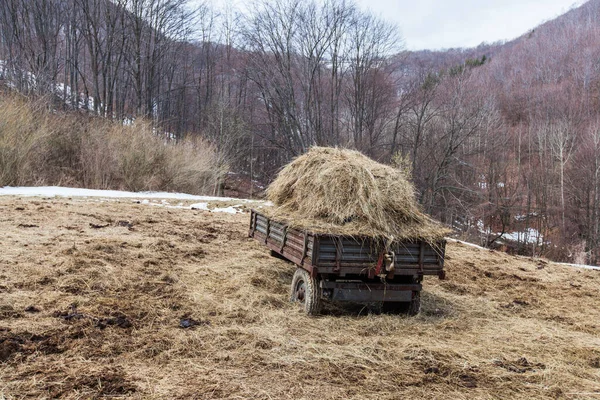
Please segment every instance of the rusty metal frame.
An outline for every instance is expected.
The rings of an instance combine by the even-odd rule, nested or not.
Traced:
[[[388,284],[380,283],[348,282],[321,281],[320,285],[322,289],[331,290],[331,299],[339,301],[410,301],[414,293],[422,290],[422,284]]]
[[[308,239],[308,235],[306,231],[304,231],[303,234],[303,247],[300,265],[302,265],[304,264],[304,260],[306,257],[307,253]]]
[[[335,259],[335,264],[336,264],[333,271],[338,274],[341,270],[341,266],[343,249],[343,244],[342,239],[339,237],[334,240],[334,243],[337,242],[337,245],[335,245],[335,252],[336,250]]]
[[[266,232],[264,242],[266,245],[270,234],[270,230],[271,226],[270,227],[271,219],[267,218],[266,225]]]
[[[257,217],[257,213],[253,210],[251,210],[251,216],[249,232],[249,237],[253,237],[256,230],[256,226],[257,222],[256,223]]]
[[[422,274],[423,274],[424,266],[424,260],[425,246],[425,242],[423,241],[420,242],[419,251],[419,262],[418,262],[421,273]]]
[[[313,235],[313,247],[312,251],[311,264],[313,265],[317,265],[318,261],[318,257],[320,249],[320,237],[316,235]]]
[[[263,243],[271,250],[277,253],[286,259],[307,270],[315,277],[319,274],[343,276],[354,275],[374,278],[371,268],[363,262],[347,260],[343,258],[343,250],[344,240],[360,240],[360,238],[328,234],[316,234],[306,231],[301,231],[279,223],[252,209],[249,235]],[[436,275],[442,280],[445,274],[443,270],[445,251],[445,242],[440,242],[438,246],[432,246],[437,256],[437,263],[425,262],[425,257],[431,258],[430,249],[424,242],[411,242],[410,247],[415,255],[418,247],[418,262],[412,263],[407,263],[396,261],[396,269],[387,276],[391,280],[396,276],[411,276]],[[321,253],[320,249],[322,239],[335,244],[335,256],[324,260],[320,259]],[[282,227],[282,240],[276,239],[271,235],[275,222]],[[266,235],[257,229],[259,218],[264,220]],[[312,244],[312,253],[309,254],[309,244]]]
[[[280,248],[280,251],[282,254],[287,241],[287,236],[288,226],[286,225],[284,225],[283,230],[282,240]]]

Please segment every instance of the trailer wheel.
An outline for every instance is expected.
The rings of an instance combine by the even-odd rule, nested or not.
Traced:
[[[321,308],[321,290],[319,286],[319,279],[311,277],[308,271],[301,268],[297,268],[292,279],[290,301],[302,304],[306,313],[309,315],[319,315]]]
[[[386,313],[399,314],[406,314],[410,316],[413,316],[418,314],[420,310],[420,292],[414,292],[412,300],[409,302],[384,302],[382,306],[382,311]]]
[[[408,307],[407,314],[411,316],[417,315],[419,313],[420,309],[420,292],[414,292],[413,295],[413,299],[408,303]]]

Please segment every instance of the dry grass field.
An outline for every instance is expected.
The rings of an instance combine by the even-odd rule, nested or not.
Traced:
[[[82,199],[1,197],[0,208],[0,399],[60,398],[219,399],[491,399],[524,399],[537,398],[600,399],[600,273],[450,243],[447,260],[447,280],[425,279],[421,314],[415,317],[379,314],[359,306],[327,307],[323,316],[310,319],[286,299],[294,267],[270,256],[265,248],[247,237],[248,214],[233,215],[153,206],[127,200],[104,202]]]

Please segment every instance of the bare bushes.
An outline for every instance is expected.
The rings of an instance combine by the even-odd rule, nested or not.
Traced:
[[[171,156],[167,165],[168,168],[163,172],[163,178],[162,183],[167,190],[176,190],[188,193],[194,193],[199,188],[203,188],[202,193],[212,192],[218,183],[220,182],[227,171],[218,161],[218,157],[215,151],[205,141],[198,137],[191,137],[183,141],[177,146],[171,147]]]
[[[43,135],[38,128],[35,113],[33,109],[33,105],[29,105],[22,101],[15,99],[8,99],[0,98],[0,186],[9,185],[16,185],[25,180],[33,178],[32,173],[32,162],[31,158],[35,151],[36,146],[40,145]]]
[[[211,146],[198,138],[191,138],[175,143],[156,134],[149,123],[143,122],[128,126],[123,126],[105,121],[94,121],[90,130],[82,136],[81,144],[83,183],[86,187],[112,188],[116,187],[135,191],[154,190],[180,191],[190,193],[209,193],[222,171],[216,170],[216,156]]]
[[[123,189],[135,191],[152,190],[180,191],[190,193],[210,193],[219,177],[225,172],[218,169],[216,155],[211,146],[198,137],[176,142],[156,133],[151,124],[139,121],[130,125],[124,125],[104,119],[82,115],[48,113],[46,108],[17,98],[0,98],[0,185],[33,185],[42,184],[65,185],[104,189]]]

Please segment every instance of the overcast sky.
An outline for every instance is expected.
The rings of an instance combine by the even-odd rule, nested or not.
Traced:
[[[365,9],[370,9],[373,13],[396,23],[400,28],[406,43],[406,47],[411,50],[459,47],[472,47],[484,42],[492,43],[501,40],[512,39],[530,30],[544,21],[552,19],[566,12],[572,7],[583,3],[583,1],[567,0],[357,0],[358,4]]]
[[[581,0],[356,0],[359,6],[398,25],[405,40],[406,48],[410,50],[431,49],[440,49],[456,47],[474,47],[484,42],[491,43],[501,40],[509,40],[519,36],[543,22],[554,18],[585,1]],[[242,11],[246,8],[247,0],[208,0],[217,6],[222,6],[226,3],[231,3]]]

